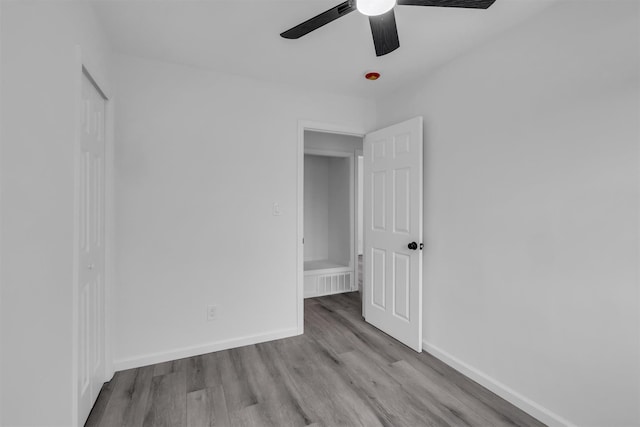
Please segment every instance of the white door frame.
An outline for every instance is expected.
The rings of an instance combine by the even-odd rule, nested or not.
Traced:
[[[99,70],[98,65],[94,67],[91,52],[83,52],[80,46],[75,46],[75,60],[73,66],[75,85],[75,116],[74,167],[74,205],[73,220],[74,226],[73,257],[72,324],[72,346],[71,365],[72,378],[71,391],[72,401],[71,414],[72,426],[77,427],[85,422],[78,419],[78,358],[79,344],[78,340],[79,320],[78,312],[79,302],[79,235],[79,205],[80,155],[82,136],[82,85],[84,76],[88,76],[105,99],[105,129],[104,210],[105,219],[104,290],[105,335],[104,350],[104,382],[108,381],[114,376],[114,371],[112,350],[114,322],[114,244],[115,238],[114,215],[114,103],[111,89],[102,75],[94,71]]]
[[[360,278],[359,265],[359,254],[358,247],[359,229],[361,225],[361,217],[363,213],[360,211],[358,201],[359,197],[360,177],[359,157],[363,156],[363,149],[355,150],[354,161],[354,200],[355,198],[354,207],[354,230],[355,258],[354,260],[355,264],[354,275],[356,284],[358,287],[359,281],[364,278]],[[366,317],[366,307],[363,303],[362,310],[363,317]],[[362,295],[364,292],[364,282],[361,290]],[[364,255],[363,257],[363,263],[364,261]]]
[[[320,132],[354,136],[364,138],[366,133],[364,129],[352,127],[347,125],[341,125],[305,120],[298,120],[298,127],[297,168],[297,265],[297,285],[296,290],[297,312],[297,334],[304,334],[304,248],[303,244],[304,230],[304,156],[305,152],[304,145],[304,131],[316,131]],[[357,251],[357,245],[352,245],[353,253]],[[354,260],[357,260],[357,253],[356,253]],[[357,233],[357,229],[352,231]],[[357,199],[353,202],[357,203]]]

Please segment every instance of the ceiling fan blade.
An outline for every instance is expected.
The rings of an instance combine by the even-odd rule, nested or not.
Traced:
[[[392,8],[391,10],[381,15],[369,17],[372,34],[376,52],[376,56],[383,56],[397,49],[400,45],[397,30],[394,11]]]
[[[424,6],[447,7],[469,8],[486,9],[490,7],[496,0],[397,0],[397,5]]]
[[[324,12],[290,29],[280,34],[282,38],[293,39],[297,39],[331,22],[357,9],[354,0],[347,0],[339,5]]]

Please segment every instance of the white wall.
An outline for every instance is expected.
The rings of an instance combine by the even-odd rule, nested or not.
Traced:
[[[563,419],[580,426],[640,426],[640,376],[638,263],[639,129],[639,40],[638,1],[561,1],[530,21],[426,76],[426,83],[412,86],[377,105],[380,127],[421,114],[425,119],[425,211],[424,331],[429,350],[472,373],[499,389],[511,388],[514,397],[545,421],[558,425]]]
[[[118,294],[116,368],[129,367],[268,338],[296,333],[297,132],[299,118],[367,129],[374,114],[365,100],[318,93],[307,93],[268,83],[175,65],[122,56],[117,62],[118,103],[116,161]],[[205,322],[206,304],[218,304],[218,319],[214,322]],[[282,216],[272,216],[273,202],[280,204]]]
[[[323,150],[347,152],[352,153],[356,150],[362,150],[363,146],[363,138],[356,136],[313,131],[304,131],[304,137],[305,147],[318,150]]]
[[[325,260],[329,257],[328,253],[329,239],[328,229],[329,215],[329,157],[312,155],[304,155],[304,260]]]
[[[76,46],[81,46],[85,63],[100,82],[108,82],[108,45],[90,6],[78,3],[43,1],[25,2],[2,2],[1,31],[1,107],[2,125],[0,136],[2,150],[0,173],[2,208],[0,225],[2,262],[0,270],[2,287],[0,299],[2,359],[1,363],[2,417],[0,424],[10,426],[70,426],[72,421],[72,320],[74,153],[77,91],[80,75],[76,60]]]

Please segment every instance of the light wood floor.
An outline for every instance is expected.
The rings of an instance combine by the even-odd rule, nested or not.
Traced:
[[[305,335],[119,372],[104,386],[86,426],[279,426],[411,426],[542,426],[538,421],[426,353],[418,354],[364,322],[361,316],[359,292],[305,300]]]

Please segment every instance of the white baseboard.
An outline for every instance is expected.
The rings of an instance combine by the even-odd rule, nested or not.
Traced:
[[[539,404],[511,389],[507,386],[474,367],[462,361],[427,341],[423,341],[423,349],[446,364],[478,383],[525,412],[551,427],[575,427],[575,425]]]
[[[150,365],[218,351],[245,346],[299,335],[297,328],[292,328],[274,331],[268,333],[248,336],[221,341],[194,346],[185,347],[127,358],[114,361],[114,370],[118,371]]]

